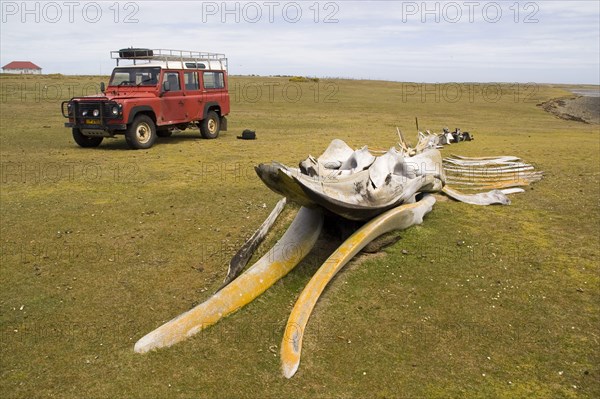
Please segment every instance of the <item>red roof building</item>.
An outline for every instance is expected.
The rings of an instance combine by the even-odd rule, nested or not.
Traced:
[[[6,73],[29,74],[41,74],[42,68],[28,61],[14,61],[2,67],[3,72]]]

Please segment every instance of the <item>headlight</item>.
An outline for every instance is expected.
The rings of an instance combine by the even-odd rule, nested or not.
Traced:
[[[93,115],[94,117],[98,117],[99,115],[99,111],[98,109],[94,109],[93,111]]]
[[[111,111],[114,116],[117,116],[119,112],[119,110],[117,106],[113,106],[115,107],[112,107]]]
[[[88,112],[89,111],[86,110],[82,111],[82,116],[85,116],[83,117],[87,116]]]

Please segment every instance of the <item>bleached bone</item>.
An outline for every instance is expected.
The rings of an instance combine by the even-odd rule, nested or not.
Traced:
[[[284,276],[306,256],[314,245],[321,231],[323,224],[323,216],[320,209],[301,208],[296,217],[285,233],[276,245],[240,276],[204,302],[166,323],[137,341],[134,348],[135,352],[144,353],[154,349],[170,346],[195,334],[249,303]]]
[[[453,171],[449,171],[445,170],[449,178],[479,179],[511,178],[526,177],[543,176],[543,173],[532,169],[533,170],[524,170],[510,171],[501,173],[497,172],[487,173],[458,173]]]
[[[345,170],[349,171],[353,173],[368,169],[372,165],[375,160],[375,158],[368,150],[367,146],[360,149],[353,152],[353,154],[344,161],[342,163],[339,170],[343,171]]]
[[[303,338],[307,323],[316,303],[326,286],[342,267],[370,242],[385,233],[395,230],[405,229],[413,225],[422,223],[424,215],[430,212],[435,202],[435,198],[430,195],[416,203],[403,205],[390,210],[372,220],[359,229],[338,248],[324,263],[313,276],[300,295],[296,302],[288,320],[281,345],[281,359],[283,375],[287,378],[291,378],[297,371],[300,361]]]
[[[273,191],[302,206],[313,208],[317,206],[313,201],[309,199],[301,188],[293,179],[293,175],[299,175],[300,171],[294,168],[290,168],[282,164],[273,161],[271,164],[260,164],[255,167],[255,171],[264,184]]]
[[[444,164],[444,169],[448,172],[453,172],[465,174],[472,173],[508,173],[516,171],[523,171],[532,170],[535,168],[533,166],[526,164],[513,164],[505,166],[489,167],[455,167]]]
[[[395,177],[390,174],[390,179],[386,185],[375,189],[368,185],[368,171],[364,171],[367,178],[358,175],[355,183],[323,182],[319,183],[300,177],[295,178],[296,182],[300,185],[310,199],[324,208],[347,219],[361,221],[368,220],[383,212],[407,201],[423,187],[428,186],[434,186],[434,176],[420,176],[413,179],[406,179],[402,177]]]
[[[299,166],[301,173],[311,176],[317,176],[321,174],[326,170],[339,170],[345,160],[351,157],[354,152],[346,143],[338,139],[334,139],[329,145],[322,155],[317,158],[310,156],[304,161],[300,162]]]
[[[501,158],[503,158],[506,156],[493,156],[477,157],[473,157],[463,156],[454,154],[450,154],[452,158],[456,158],[468,161],[472,160],[476,161],[487,160],[493,160]],[[510,157],[513,158],[518,158],[516,157]]]
[[[417,154],[427,149],[436,149],[440,143],[440,138],[438,135],[430,133],[426,134],[419,132],[419,137],[417,145],[415,147],[415,151]]]
[[[343,141],[338,139],[334,139],[329,145],[325,151],[319,156],[318,161],[321,164],[326,168],[331,169],[339,169],[344,161],[348,159],[355,151]]]
[[[262,242],[284,208],[287,200],[284,196],[277,204],[259,228],[236,253],[230,261],[228,268],[228,272],[221,287],[216,291],[220,290],[236,278],[237,278],[245,267],[255,251]]]
[[[368,171],[358,172],[349,177],[322,180],[316,180],[301,174],[292,176],[312,201],[336,214],[351,220],[368,220],[385,211],[406,202],[418,192],[436,192],[442,190],[444,173],[441,167],[441,158],[438,150],[430,150],[409,158],[403,157],[396,149],[392,148],[385,154],[377,158]]]
[[[461,166],[482,166],[494,164],[499,164],[511,162],[516,162],[520,160],[520,158],[512,156],[505,156],[496,158],[484,160],[466,160],[450,158],[444,158],[444,162],[446,162]]]
[[[523,173],[510,174],[491,176],[474,176],[468,175],[464,176],[458,175],[449,175],[447,178],[447,182],[459,182],[482,183],[498,182],[515,180],[532,181],[539,181],[543,176],[542,174],[535,172],[527,174]]]
[[[484,190],[502,190],[506,188],[519,187],[525,187],[530,185],[530,182],[518,181],[510,181],[512,182],[500,183],[496,183],[478,186],[460,186],[460,190],[477,191],[482,194],[486,194],[486,192],[481,192]],[[483,203],[478,205],[485,205],[502,204],[504,203],[498,202],[494,202],[489,204]],[[452,185],[451,188],[457,190],[458,185]],[[459,201],[461,199],[451,197]],[[475,193],[469,193],[470,196]],[[507,205],[510,203],[507,203],[503,205]]]
[[[488,192],[473,194],[466,194],[452,188],[446,185],[442,190],[443,193],[456,200],[466,203],[476,205],[491,205],[496,204],[509,205],[510,201],[508,197],[500,190],[493,190]]]

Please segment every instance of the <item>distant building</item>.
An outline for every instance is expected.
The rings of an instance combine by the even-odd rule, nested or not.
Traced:
[[[42,68],[36,65],[29,61],[14,61],[2,67],[3,73],[26,74],[41,74]]]

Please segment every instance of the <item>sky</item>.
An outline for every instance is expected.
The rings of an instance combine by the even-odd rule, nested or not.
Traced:
[[[515,82],[600,84],[600,1],[516,1],[282,1],[278,0],[256,1],[7,1],[1,0],[0,61],[2,67],[12,61],[31,61],[43,68],[44,73],[108,75],[115,65],[109,52],[127,47],[177,49],[224,53],[228,57],[230,75],[291,75],[418,82]]]

